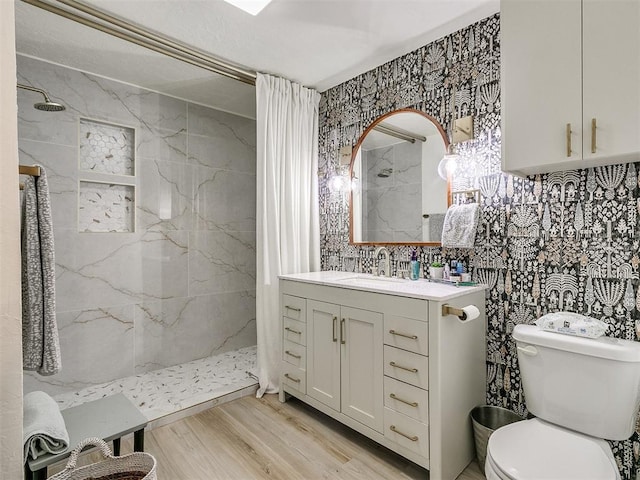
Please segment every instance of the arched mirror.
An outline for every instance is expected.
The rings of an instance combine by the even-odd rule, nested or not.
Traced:
[[[365,131],[352,151],[351,174],[353,188],[351,194],[351,218],[350,241],[355,244],[387,244],[440,245],[444,216],[449,204],[449,184],[438,175],[437,167],[447,149],[448,143],[444,129],[435,119],[424,113],[413,109],[403,109],[385,115],[377,119]]]

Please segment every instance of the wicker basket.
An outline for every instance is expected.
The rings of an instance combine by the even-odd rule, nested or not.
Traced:
[[[93,437],[81,441],[72,452],[64,470],[50,477],[49,480],[157,480],[156,469],[156,460],[152,455],[142,452],[137,452],[117,457],[113,456],[108,444],[101,439]],[[105,459],[103,461],[82,467],[76,468],[77,459],[81,451],[88,445],[93,445],[99,447]]]

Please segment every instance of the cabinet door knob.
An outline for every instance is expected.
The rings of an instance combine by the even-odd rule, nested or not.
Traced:
[[[399,430],[393,425],[390,425],[390,430],[414,442],[418,441],[419,437],[414,435],[410,435],[403,432]]]
[[[406,404],[412,407],[418,407],[418,402],[413,401],[409,401],[396,396],[394,393],[390,393],[390,398]]]
[[[596,152],[596,145],[597,141],[596,136],[596,131],[597,127],[596,122],[596,118],[592,118],[591,125],[591,153],[595,154]]]
[[[567,157],[571,157],[572,150],[571,145],[571,124],[567,122],[566,127],[566,135],[567,153]]]
[[[413,373],[417,373],[419,369],[415,368],[407,367],[400,365],[396,364],[393,360],[389,363],[391,367],[402,369]]]
[[[398,332],[392,329],[393,330],[389,330],[389,334],[399,336],[415,340],[419,338],[418,337],[417,335],[412,335],[404,333]]]

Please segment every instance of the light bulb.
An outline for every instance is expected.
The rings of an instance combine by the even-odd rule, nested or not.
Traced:
[[[338,175],[334,175],[329,181],[329,187],[332,192],[339,192],[347,190],[347,180],[344,176]]]
[[[441,160],[438,165],[438,174],[443,180],[447,181],[455,172],[457,168],[457,164],[459,159],[460,159],[460,155],[455,153],[446,153]]]

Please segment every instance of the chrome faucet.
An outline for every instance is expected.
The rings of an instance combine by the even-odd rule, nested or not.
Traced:
[[[390,278],[391,276],[390,253],[387,248],[383,246],[380,246],[375,249],[374,254],[376,260],[382,253],[385,263],[385,275]],[[378,264],[377,270],[375,273],[376,275],[380,275],[380,264]]]

